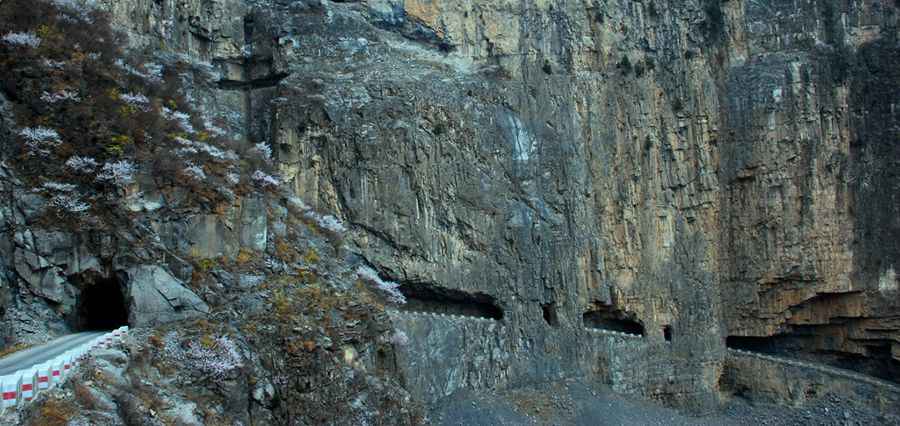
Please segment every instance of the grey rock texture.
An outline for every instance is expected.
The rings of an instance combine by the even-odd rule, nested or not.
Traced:
[[[873,195],[882,188],[896,187],[896,175],[883,172],[897,163],[896,151],[880,143],[887,134],[896,134],[896,114],[888,111],[890,103],[873,102],[878,92],[889,97],[898,89],[875,75],[892,76],[884,67],[896,60],[896,6],[867,8],[863,3],[803,2],[799,5],[750,3],[734,10],[745,25],[735,27],[733,52],[723,92],[729,94],[723,129],[731,136],[720,148],[722,193],[722,293],[729,295],[725,319],[731,335],[752,336],[786,335],[796,340],[782,344],[811,350],[852,354],[879,360],[888,375],[896,375],[897,332],[894,324],[897,311],[895,261],[896,218],[888,217],[898,208],[895,199]]]
[[[157,188],[142,181],[130,188],[132,223],[89,239],[35,224],[47,206],[40,195],[23,192],[10,173],[2,174],[6,281],[0,280],[8,341],[67,330],[65,318],[76,310],[80,275],[129,273],[132,321],[150,325],[157,308],[167,312],[159,322],[197,315],[213,305],[228,313],[263,312],[284,292],[266,282],[270,275],[323,273],[353,275],[348,267],[312,268],[303,238],[290,238],[301,218],[281,196],[299,196],[315,210],[334,214],[350,228],[345,244],[359,256],[349,263],[369,265],[410,293],[436,295],[434,312],[451,312],[453,291],[491,301],[503,318],[490,320],[398,312],[388,318],[410,341],[379,356],[377,344],[354,347],[377,372],[402,378],[413,396],[433,406],[461,391],[493,391],[574,376],[704,414],[720,405],[723,371],[739,370],[735,384],[766,390],[751,374],[771,368],[727,355],[726,342],[744,341],[822,362],[853,362],[862,371],[896,380],[900,371],[900,331],[896,261],[900,258],[898,114],[894,99],[898,98],[897,2],[806,0],[551,1],[375,0],[356,2],[253,0],[103,1],[116,27],[126,33],[131,49],[152,51],[160,62],[181,58],[190,64],[179,74],[185,95],[247,150],[260,142],[271,149],[286,186],[279,196],[239,193],[217,206],[188,206],[185,188]],[[640,326],[643,337],[590,330],[584,315],[600,311]],[[252,393],[257,409],[289,417],[266,386],[241,385],[241,395]],[[271,386],[305,397],[321,382],[276,378]],[[238,265],[193,294],[181,285],[215,268]],[[300,338],[286,342],[296,351],[313,344],[337,354],[340,343]],[[0,142],[10,139],[11,123],[0,128]],[[863,396],[870,390],[847,386],[842,391]],[[350,290],[352,279],[335,284]]]
[[[795,404],[801,404],[824,393],[860,395],[866,398],[875,398],[879,406],[895,405],[900,397],[900,387],[892,382],[882,380],[848,370],[834,368],[819,364],[739,350],[729,350],[726,359],[726,371],[722,379],[726,387],[739,387],[754,393],[757,400],[767,400],[771,402],[789,401]]]
[[[132,307],[130,311],[129,323],[137,327],[148,326],[182,320],[197,318],[209,313],[209,306],[193,292],[187,288],[177,279],[160,266],[152,265],[142,265],[128,269],[126,273],[128,277],[127,284],[128,289],[127,296]]]

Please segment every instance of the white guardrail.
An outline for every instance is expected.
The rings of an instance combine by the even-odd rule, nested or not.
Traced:
[[[13,408],[30,401],[36,397],[39,392],[52,388],[62,382],[74,369],[78,362],[84,359],[92,349],[107,347],[115,340],[120,339],[128,330],[128,326],[124,326],[97,337],[48,361],[17,371],[11,375],[0,376],[0,392],[2,392],[2,405],[0,405],[0,412]]]

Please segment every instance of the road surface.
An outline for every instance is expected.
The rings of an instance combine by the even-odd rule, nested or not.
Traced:
[[[76,333],[61,337],[44,344],[13,353],[0,359],[0,376],[12,374],[19,370],[29,368],[50,360],[63,353],[89,341],[106,333],[102,331],[96,332],[84,332]]]

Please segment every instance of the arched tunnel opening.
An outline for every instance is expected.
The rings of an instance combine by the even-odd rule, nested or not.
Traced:
[[[601,305],[594,309],[586,312],[582,315],[583,325],[588,328],[614,331],[637,335],[644,336],[645,332],[644,327],[635,317],[635,315],[618,309],[613,309],[611,306]]]
[[[77,316],[74,322],[74,328],[79,331],[95,331],[110,330],[127,325],[129,315],[127,302],[125,298],[124,286],[120,279],[113,277],[97,277],[87,280],[81,280],[81,292],[78,298],[77,309]]]

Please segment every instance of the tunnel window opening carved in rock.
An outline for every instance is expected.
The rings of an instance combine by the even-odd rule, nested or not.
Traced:
[[[665,325],[663,328],[663,336],[665,341],[670,342],[672,341],[672,326],[670,325]]]
[[[588,328],[621,332],[636,335],[644,336],[645,332],[643,324],[639,322],[634,314],[605,305],[599,305],[595,309],[585,312],[582,317],[583,325]]]
[[[402,310],[450,315],[457,315],[498,320],[503,319],[504,313],[493,297],[482,293],[470,293],[458,290],[444,288],[425,283],[405,283],[400,285],[400,291],[407,298],[407,303],[402,306]]]
[[[559,323],[556,308],[554,303],[550,303],[546,304],[542,304],[541,307],[544,321],[549,325],[555,327],[559,325]]]
[[[728,336],[726,339],[726,346],[729,348],[764,353],[777,353],[776,345],[773,342],[773,338],[746,336]]]
[[[818,337],[810,327],[794,327],[791,332],[767,337],[749,336],[727,336],[726,341],[727,348],[780,356],[816,364],[821,364],[849,370],[900,383],[900,363],[892,358],[890,347],[891,341],[867,340],[863,346],[866,354],[851,354],[836,350],[815,349],[815,342]],[[835,338],[833,342],[841,342]]]
[[[77,305],[77,316],[74,321],[74,329],[81,331],[90,331],[111,330],[128,324],[128,306],[125,296],[124,284],[116,277],[84,277],[74,281],[80,281],[80,292]]]

